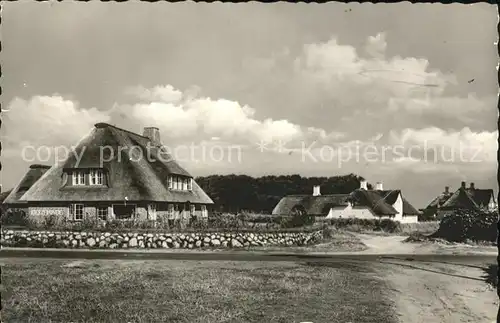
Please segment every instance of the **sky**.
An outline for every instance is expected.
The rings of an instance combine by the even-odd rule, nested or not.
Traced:
[[[145,126],[158,126],[163,143],[193,176],[217,174],[332,176],[354,173],[364,177],[371,183],[382,182],[385,189],[399,189],[416,207],[423,207],[447,186],[457,190],[461,181],[472,182],[479,188],[493,188],[497,193],[497,70],[497,8],[487,4],[361,4],[357,3],[297,4],[284,3],[208,4],[190,2],[172,3],[145,3],[130,1],[125,3],[77,2],[8,2],[2,5],[2,103],[2,190],[14,187],[32,163],[50,164],[61,158],[57,147],[72,147],[100,121],[140,133]]]

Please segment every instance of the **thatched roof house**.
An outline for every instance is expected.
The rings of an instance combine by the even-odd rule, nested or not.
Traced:
[[[26,204],[26,202],[20,200],[23,195],[32,187],[32,185],[40,179],[51,166],[36,164],[30,166],[28,171],[21,180],[9,193],[2,202],[4,205],[12,207],[17,206],[22,207],[22,204]]]
[[[365,181],[360,182],[360,188],[348,194],[321,195],[319,186],[313,187],[313,195],[292,195],[283,197],[273,210],[273,214],[278,215],[292,215],[298,213],[330,218],[340,217],[385,218],[393,218],[402,221],[415,221],[420,212],[414,207],[408,201],[402,194],[400,190],[383,190],[381,183],[378,183],[377,188],[373,190],[368,189]]]
[[[64,161],[47,169],[36,168],[37,174],[30,171],[12,193],[12,201],[28,204],[32,215],[37,214],[55,213],[67,216],[74,220],[81,220],[85,215],[103,218],[130,218],[137,213],[144,219],[155,220],[158,215],[165,215],[171,218],[178,218],[187,215],[196,215],[207,216],[207,205],[214,204],[209,196],[200,188],[191,175],[172,158],[161,142],[158,128],[148,127],[144,129],[144,134],[140,135],[105,123],[98,123],[88,136],[83,138]]]
[[[466,187],[466,182],[462,182],[460,188],[453,193],[450,192],[448,187],[445,188],[445,192],[441,194],[429,203],[424,212],[432,213],[436,215],[441,212],[448,213],[459,209],[479,211],[497,211],[497,205],[494,194],[493,189],[482,189],[476,188],[474,183],[470,183],[470,187]]]

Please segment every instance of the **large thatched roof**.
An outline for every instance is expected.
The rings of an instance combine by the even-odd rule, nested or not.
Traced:
[[[32,186],[35,182],[39,180],[42,176],[51,166],[36,164],[30,166],[28,171],[21,180],[10,192],[3,201],[4,204],[8,205],[21,204],[25,202],[20,201],[20,199]]]
[[[176,191],[168,189],[167,176],[172,174],[192,177],[189,173],[178,164],[172,157],[159,147],[147,149],[149,142],[148,138],[105,123],[98,123],[89,135],[81,140],[71,155],[63,162],[50,168],[19,200],[24,201],[122,201],[126,198],[130,201],[152,201],[185,202],[211,204],[214,203],[193,179],[192,191]],[[105,175],[109,184],[105,187],[73,187],[63,185],[67,170],[77,168],[101,168],[105,169]],[[81,156],[80,161],[76,156]]]
[[[392,205],[401,193],[403,204],[403,215],[417,215],[421,213],[410,204],[402,194],[400,190],[370,190],[358,189],[349,194],[323,195],[316,196],[310,195],[294,195],[283,197],[273,210],[273,214],[280,215],[288,215],[296,207],[303,208],[308,214],[326,216],[332,207],[342,207],[347,206],[350,201],[358,206],[363,206],[371,208],[374,213],[381,216],[386,215],[395,215],[397,212]]]

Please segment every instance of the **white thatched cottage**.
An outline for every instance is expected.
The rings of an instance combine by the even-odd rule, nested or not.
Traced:
[[[355,190],[349,194],[342,194],[322,195],[320,191],[320,186],[314,186],[312,195],[292,195],[283,197],[273,210],[273,215],[283,215],[304,214],[316,216],[318,218],[330,219],[341,218],[380,219],[389,219],[403,223],[417,223],[420,212],[408,202],[399,189],[389,190],[384,190],[382,183],[377,183],[376,189],[368,189],[366,181],[361,181],[360,188]]]
[[[214,203],[198,185],[190,174],[183,168],[163,149],[158,128],[148,126],[141,135],[104,123],[98,123],[89,135],[80,142],[73,153],[62,163],[50,167],[39,165],[34,165],[19,184],[12,191],[4,202],[8,206],[24,207],[31,218],[40,219],[51,214],[72,221],[82,221],[85,217],[104,220],[123,219],[157,220],[161,216],[171,221],[196,217],[208,218],[208,207]]]

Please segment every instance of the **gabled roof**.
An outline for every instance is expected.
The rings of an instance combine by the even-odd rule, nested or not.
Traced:
[[[493,198],[493,189],[481,189],[473,188],[475,189],[461,187],[440,207],[443,209],[456,209],[460,208],[467,209],[473,209],[477,210],[482,206],[486,207],[489,203],[491,198]]]
[[[494,199],[494,194],[493,189],[479,189],[473,188],[475,189],[466,189],[466,190],[478,206],[487,206],[492,198]]]
[[[397,214],[397,211],[391,204],[395,202],[397,198],[397,194],[393,199],[393,194],[388,198],[393,202],[390,203],[384,199],[388,195],[387,191],[367,190],[362,189],[358,189],[351,193],[352,202],[359,206],[363,206],[371,208],[374,213],[378,215],[393,215]]]
[[[378,191],[384,196],[384,201],[391,205],[393,205],[396,201],[399,195],[400,197],[401,195],[403,206],[403,215],[418,215],[422,213],[414,207],[406,198],[402,193],[401,190],[392,190],[386,191],[388,190],[384,191]]]
[[[349,202],[354,202],[355,205],[371,208],[376,215],[393,215],[397,214],[397,210],[391,205],[396,202],[397,198],[401,195],[403,203],[403,215],[417,215],[421,213],[408,202],[402,195],[400,190],[388,190],[384,191],[372,190],[364,190],[358,189],[349,194],[321,195],[317,196],[309,195],[293,195],[287,196],[281,199],[274,209],[272,213],[278,215],[290,214],[293,208],[299,206],[304,208],[309,215],[327,215],[331,207],[342,207],[347,206]]]
[[[442,193],[432,200],[426,208],[426,209],[440,207],[454,194],[450,192],[446,193],[444,192]]]
[[[43,175],[51,166],[36,164],[30,166],[28,171],[21,180],[16,187],[13,188],[3,201],[4,204],[13,204],[24,203],[20,199],[32,186],[35,182],[39,180]]]
[[[12,191],[12,188],[11,190],[5,191],[0,193],[0,203],[4,203],[3,202]]]
[[[308,215],[326,215],[332,207],[344,206],[348,205],[349,194],[334,194],[332,195],[321,195],[317,196],[307,195],[290,195],[282,198],[272,211],[272,214],[277,215],[288,215],[294,207],[299,206],[304,208]]]
[[[81,140],[72,153],[62,163],[53,166],[21,197],[21,201],[122,201],[126,198],[130,201],[157,201],[186,202],[212,204],[213,202],[193,179],[192,191],[174,191],[168,189],[167,175],[192,176],[183,168],[163,149],[148,145],[150,139],[105,123],[98,123],[89,135]],[[103,168],[110,186],[104,188],[64,186],[65,170],[75,168]]]

